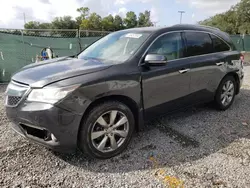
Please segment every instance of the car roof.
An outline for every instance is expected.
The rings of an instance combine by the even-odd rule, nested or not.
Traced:
[[[176,25],[175,25],[167,27],[142,27],[127,29],[128,31],[135,32],[157,32],[162,31],[164,32],[176,30],[176,31],[181,30],[198,30],[211,32],[212,31],[221,31],[217,28],[208,26],[199,25],[183,24],[178,24]]]
[[[154,34],[160,34],[173,31],[182,31],[186,30],[199,31],[207,32],[216,35],[221,38],[225,41],[231,46],[233,45],[230,36],[226,33],[217,28],[208,26],[201,25],[195,24],[197,25],[187,24],[179,24],[175,25],[167,27],[142,27],[138,28],[126,29],[132,32],[148,32]]]
[[[151,33],[161,30],[159,29],[167,28],[165,27],[140,27],[136,28],[125,29],[126,31],[135,32],[147,32]]]

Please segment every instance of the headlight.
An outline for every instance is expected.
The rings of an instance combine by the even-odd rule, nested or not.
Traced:
[[[75,90],[75,89],[79,87],[79,85],[73,85],[75,86],[71,86],[59,88],[49,88],[37,89],[33,89],[28,96],[27,100],[29,101],[33,101],[42,102],[51,103],[53,104],[57,102],[65,97],[70,93]]]

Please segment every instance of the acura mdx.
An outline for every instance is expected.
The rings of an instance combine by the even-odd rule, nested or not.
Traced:
[[[161,28],[155,27],[130,29],[114,32],[98,40],[88,47],[78,55],[58,58],[28,65],[13,75],[6,91],[6,112],[9,119],[13,122],[12,126],[15,131],[27,138],[55,150],[67,152],[74,150],[78,147],[86,155],[96,158],[109,158],[119,154],[128,146],[134,131],[142,130],[144,122],[161,115],[166,114],[182,108],[213,101],[218,109],[225,110],[231,106],[235,97],[239,92],[244,75],[241,53],[237,51],[229,35],[215,28],[196,25],[176,25],[169,27]]]

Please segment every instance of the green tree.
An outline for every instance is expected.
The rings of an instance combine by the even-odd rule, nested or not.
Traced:
[[[101,26],[101,18],[102,20],[101,16],[96,13],[91,13],[89,17],[90,25],[91,25],[91,29],[96,30],[101,30],[102,29]]]
[[[82,8],[78,8],[77,11],[78,12],[80,13],[80,16],[82,20],[87,18],[89,16],[90,10],[88,7],[80,7]]]
[[[250,24],[248,23],[243,23],[239,28],[239,33],[244,34],[250,34]]]
[[[143,25],[148,27],[150,26],[153,26],[153,24],[151,20],[151,12],[146,10],[144,13],[145,19],[145,25]]]
[[[70,16],[65,16],[63,17],[57,17],[53,20],[51,24],[52,24],[52,28],[55,29],[76,29],[77,27],[76,21],[71,19],[73,18]]]
[[[34,21],[31,21],[29,22],[24,25],[25,30],[26,29],[51,29],[51,24],[49,23],[42,23]],[[33,35],[38,36],[42,34],[41,32],[37,31],[31,31],[27,30],[29,31],[25,31],[25,34]]]
[[[39,29],[51,29],[52,27],[51,23],[42,23],[39,25]]]
[[[90,30],[91,29],[91,25],[89,20],[88,19],[84,19],[84,21],[83,19],[80,25],[80,28],[86,30]]]
[[[145,25],[145,21],[146,19],[144,13],[140,13],[138,19],[138,25],[139,27],[143,27]]]
[[[237,6],[236,10],[238,14],[238,16],[240,20],[240,21],[244,22],[248,22],[249,24],[250,20],[250,1],[248,0],[241,0],[241,2],[240,3],[235,6]]]
[[[114,19],[112,15],[108,15],[108,16],[103,18],[101,22],[102,28],[103,30],[108,31],[114,31],[115,29],[114,23]]]
[[[204,25],[213,26],[218,28],[230,34],[237,34],[241,33],[250,34],[250,0],[241,0],[239,3],[234,6],[231,7],[230,10],[226,11],[225,13],[219,14],[216,15],[200,22],[199,23]]]
[[[201,25],[205,25],[215,27],[220,29],[221,30],[231,34],[237,34],[238,32],[238,26],[237,21],[236,12],[230,10],[222,14],[218,14],[212,17],[201,22],[200,23]]]
[[[81,15],[76,18],[76,22],[78,27],[81,25],[82,21],[83,20],[87,19],[90,13],[90,9],[87,7],[80,7],[82,8],[78,8],[77,11],[77,12],[81,13],[79,14]]]
[[[152,24],[150,17],[151,15],[150,11],[147,11],[147,9],[144,13],[140,13],[138,19],[138,26],[141,27],[146,27],[153,26],[153,22]]]
[[[26,29],[39,29],[40,23],[40,22],[35,21],[31,21],[29,22],[24,25],[25,30]]]
[[[100,15],[99,17],[99,15],[95,13],[91,13],[89,17],[87,19],[83,19],[80,26],[81,29],[90,30],[101,30],[102,28],[102,24],[101,26],[102,20]]]
[[[235,6],[235,10],[237,15],[238,20],[239,32],[245,34],[250,34],[250,0],[240,0],[242,1]]]
[[[128,11],[124,20],[124,25],[125,23],[126,28],[133,28],[137,26],[137,18],[136,14],[132,11],[129,12]]]
[[[124,28],[123,22],[122,18],[118,15],[116,15],[114,19],[114,24],[113,22],[115,30],[120,30]]]
[[[36,21],[32,21],[25,24],[25,29],[79,29],[77,28],[88,30],[102,30],[111,31],[120,30],[126,28],[131,28],[139,26],[140,27],[148,26],[152,26],[153,25],[150,19],[150,11],[144,11],[144,13],[140,13],[137,21],[137,16],[134,11],[133,13],[132,11],[128,12],[127,13],[125,18],[123,19],[118,15],[117,14],[114,18],[111,14],[103,18],[99,15],[96,13],[91,13],[89,8],[87,7],[81,7],[77,9],[77,11],[80,15],[74,20],[71,16],[55,17],[51,23],[41,23]],[[52,32],[57,34],[59,34],[55,31]],[[242,29],[246,29],[246,27],[242,27]]]

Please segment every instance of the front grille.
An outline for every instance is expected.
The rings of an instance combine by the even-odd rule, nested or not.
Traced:
[[[9,106],[14,107],[18,105],[21,101],[23,97],[24,97],[26,93],[29,89],[30,88],[26,85],[22,84],[12,81],[11,81],[8,86],[6,92],[6,105]]]
[[[22,97],[12,96],[7,96],[7,105],[12,106],[16,106],[20,101]]]

